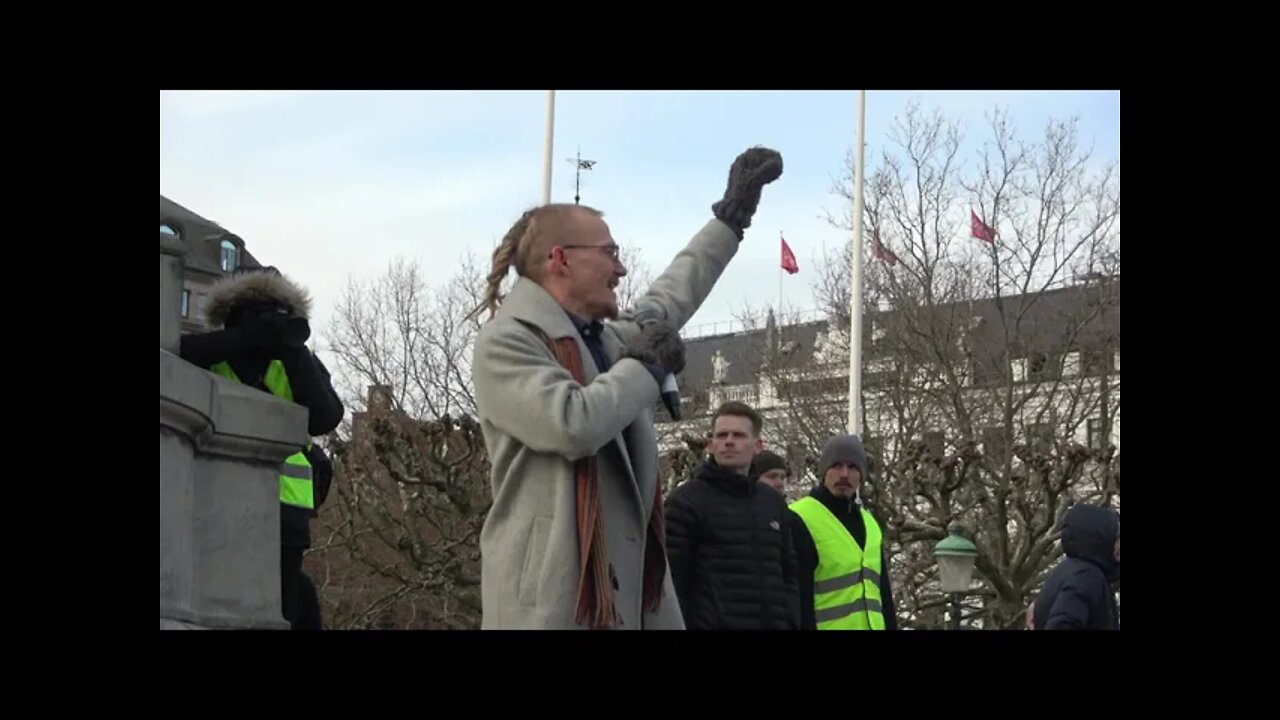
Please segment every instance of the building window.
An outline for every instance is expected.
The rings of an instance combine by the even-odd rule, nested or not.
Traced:
[[[223,240],[221,243],[221,269],[225,272],[234,272],[238,267],[238,248],[234,242],[230,240]]]
[[[982,429],[983,452],[995,465],[1003,465],[1008,457],[1009,444],[1006,439],[1003,427],[995,426],[990,426]]]
[[[1047,354],[1036,352],[1032,352],[1027,359],[1027,377],[1034,379],[1043,379],[1048,377],[1051,365]]]
[[[163,235],[167,235],[181,239],[181,234],[179,230],[176,226],[169,223],[160,223],[160,233]]]
[[[1074,377],[1079,374],[1081,356],[1079,352],[1069,352],[1064,356],[1063,371],[1062,373],[1063,377]]]
[[[1027,444],[1035,450],[1039,452],[1046,452],[1053,447],[1055,438],[1054,427],[1051,423],[1031,423],[1026,426],[1025,435]]]
[[[1027,368],[1027,360],[1024,358],[1016,358],[1011,362],[1012,370],[1012,376],[1013,382],[1023,382],[1026,380]]]
[[[880,476],[880,471],[883,467],[884,459],[884,443],[882,439],[878,437],[866,437],[864,441],[864,448],[866,453],[868,474],[873,473]]]
[[[922,434],[922,440],[923,444],[930,456],[939,457],[943,455],[945,447],[945,440],[944,433],[940,431],[928,431]]]
[[[184,319],[189,317],[189,307],[190,291],[186,289],[182,290],[181,309],[181,315]]]
[[[1111,359],[1110,354],[1106,351],[1092,351],[1083,354],[1083,366],[1085,375],[1099,375],[1107,372],[1108,368],[1111,364]]]
[[[1107,443],[1107,435],[1102,418],[1090,418],[1087,422],[1087,445],[1090,449],[1099,450],[1105,447]]]

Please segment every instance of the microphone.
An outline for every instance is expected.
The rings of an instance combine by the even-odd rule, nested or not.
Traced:
[[[674,374],[667,373],[661,388],[661,397],[672,418],[677,421],[681,420],[681,404],[678,386]]]
[[[680,397],[678,385],[674,374],[668,372],[661,386],[661,395],[664,405],[673,419],[677,421],[682,419]],[[633,319],[638,323],[652,320],[657,321],[664,321],[667,317],[665,309],[655,304],[643,303],[635,306],[632,310]]]

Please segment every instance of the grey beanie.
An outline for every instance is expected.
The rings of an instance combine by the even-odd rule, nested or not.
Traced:
[[[867,478],[867,464],[865,451],[861,439],[855,435],[847,434],[832,437],[824,446],[818,469],[818,480],[820,485],[827,470],[838,462],[853,463],[859,470],[864,483]]]

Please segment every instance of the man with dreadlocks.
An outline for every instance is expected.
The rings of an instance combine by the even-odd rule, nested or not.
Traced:
[[[476,340],[473,369],[478,411],[491,464],[492,505],[481,534],[483,623],[485,629],[683,629],[684,624],[667,565],[656,439],[651,412],[665,375],[684,369],[684,347],[677,332],[698,309],[737,250],[759,202],[763,186],[782,175],[782,158],[776,151],[757,147],[743,152],[732,165],[724,198],[712,205],[713,217],[636,303],[637,310],[618,311],[615,288],[627,271],[601,212],[584,206],[552,204],[526,211],[495,250],[484,303],[475,311],[491,313]],[[498,290],[512,267],[518,276],[505,299]]]

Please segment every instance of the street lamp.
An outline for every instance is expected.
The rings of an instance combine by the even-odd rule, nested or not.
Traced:
[[[961,599],[968,591],[977,554],[977,547],[953,528],[948,536],[937,544],[934,551],[934,556],[938,564],[942,591],[951,595],[951,629],[960,630]]]

